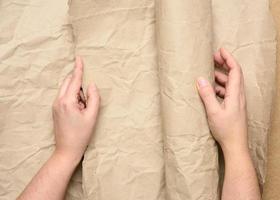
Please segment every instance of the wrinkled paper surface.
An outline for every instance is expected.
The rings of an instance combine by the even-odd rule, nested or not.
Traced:
[[[266,181],[264,186],[264,190],[263,199],[266,200],[276,200],[280,199],[280,193],[278,188],[280,188],[280,175],[279,177],[280,171],[280,147],[279,149],[280,143],[280,61],[280,42],[279,44],[280,36],[280,1],[276,0],[270,0],[270,5],[271,11],[273,15],[278,34],[277,37],[277,69],[276,73],[277,79],[277,83],[276,87],[277,91],[273,101],[274,101],[273,110],[272,108],[273,115],[271,129],[269,136],[268,145],[268,155],[267,160],[268,158],[267,169],[267,176]]]
[[[130,200],[181,199],[219,199],[220,185],[223,175],[223,164],[222,157],[208,127],[203,107],[196,90],[195,81],[198,76],[204,76],[213,81],[213,52],[223,46],[233,53],[243,68],[247,95],[250,148],[261,185],[265,182],[267,141],[275,82],[276,44],[274,27],[267,1],[179,0],[119,0],[73,0],[49,1],[37,0],[19,1],[1,0],[0,6],[0,48],[0,199],[15,199],[50,155],[54,148],[54,142],[51,106],[61,82],[72,69],[75,55],[82,55],[85,64],[84,89],[92,80],[96,83],[101,95],[101,103],[100,112],[92,140],[68,187],[66,199]]]

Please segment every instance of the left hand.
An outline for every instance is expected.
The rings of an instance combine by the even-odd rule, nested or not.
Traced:
[[[64,81],[61,87],[58,95],[54,102],[53,107],[53,115],[56,145],[55,152],[76,160],[80,161],[90,140],[96,120],[98,112],[99,104],[99,95],[96,87],[93,83],[88,86],[87,93],[87,100],[82,101],[83,98],[80,93],[80,89],[82,85],[83,71],[83,63],[81,58],[77,57],[73,73],[68,76]]]

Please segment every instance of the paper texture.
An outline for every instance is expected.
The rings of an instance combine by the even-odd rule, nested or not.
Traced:
[[[72,70],[74,58],[74,44],[71,27],[68,21],[68,10],[67,1],[60,1],[52,0],[48,1],[40,0],[19,1],[0,0],[0,54],[0,200],[11,200],[15,199],[50,155],[54,146],[52,117],[51,110],[52,103],[57,93],[59,83],[65,78],[66,74]],[[81,181],[74,176],[70,184],[70,190],[75,189],[70,193],[80,199],[82,193],[81,186]]]
[[[249,144],[254,163],[257,171],[260,184],[263,185],[265,181],[265,177],[267,157],[267,136],[269,131],[271,116],[272,101],[275,91],[276,50],[276,35],[272,17],[269,11],[269,1],[233,1],[213,0],[213,13],[214,51],[222,46],[231,51],[242,67],[245,83],[245,87],[247,102],[247,108],[249,139]]]
[[[222,158],[208,128],[205,113],[195,87],[195,80],[199,75],[212,79],[213,68],[212,53],[222,46],[230,50],[241,64],[244,71],[246,86],[249,123],[250,147],[261,185],[265,182],[266,145],[273,99],[276,59],[275,48],[276,42],[273,22],[269,11],[268,0],[244,1],[198,0],[122,0],[118,1],[80,0],[63,1],[50,0],[46,2],[41,0],[16,1],[2,0],[0,4],[0,20],[0,42],[0,199],[15,199],[50,155],[54,147],[51,107],[61,81],[72,68],[75,55],[81,55],[84,59],[85,67],[84,88],[92,81],[96,82],[101,95],[100,113],[92,140],[83,159],[72,179],[67,192],[66,199],[129,200],[140,200],[219,199],[220,186],[223,170]]]
[[[161,102],[163,135],[165,143],[164,147],[165,149],[164,153],[166,174],[166,199],[218,199],[218,157],[216,144],[210,133],[205,116],[203,106],[199,98],[195,85],[197,77],[202,76],[210,78],[213,70],[212,53],[212,10],[211,1],[187,1],[183,0],[175,1],[163,0],[157,1],[158,45],[158,56],[160,80],[161,84]]]
[[[277,48],[277,69],[276,73],[277,77],[277,83],[276,90],[277,88],[277,93],[274,98],[273,114],[271,130],[269,137],[268,148],[268,162],[266,184],[265,182],[263,200],[276,200],[280,199],[280,194],[279,190],[280,186],[280,175],[279,177],[280,171],[280,147],[279,149],[280,143],[280,61],[280,45],[279,41],[280,37],[280,1],[276,0],[270,0],[271,11],[274,17],[277,30],[278,34],[277,41],[278,39]]]
[[[96,82],[101,96],[101,104],[98,122],[93,139],[85,155],[83,163],[83,185],[86,198],[91,199],[120,199],[124,200],[141,199],[164,199],[164,173],[163,150],[163,140],[161,132],[161,122],[159,84],[157,66],[157,55],[155,43],[155,17],[153,0],[139,1],[130,0],[120,1],[86,1],[72,0],[70,11],[76,43],[76,53],[84,58],[85,66],[85,75],[84,80],[85,88],[90,81]]]

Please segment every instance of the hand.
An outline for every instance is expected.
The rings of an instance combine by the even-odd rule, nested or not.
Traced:
[[[214,56],[215,63],[217,67],[215,70],[215,90],[208,81],[202,78],[198,78],[197,85],[200,96],[204,104],[206,110],[209,126],[213,136],[220,145],[225,153],[229,151],[242,150],[248,151],[247,130],[246,107],[246,103],[244,91],[244,83],[242,71],[240,66],[229,52],[222,48]],[[222,98],[222,102],[220,104],[215,95],[217,95]],[[224,73],[217,69],[223,67],[226,72]]]
[[[69,158],[74,159],[79,162],[83,155],[90,140],[96,120],[99,106],[99,97],[97,89],[94,84],[89,84],[87,91],[87,99],[82,99],[85,98],[81,94],[80,89],[82,84],[83,72],[83,64],[81,58],[77,57],[73,73],[68,76],[64,81],[61,87],[58,95],[53,105],[53,116],[54,122],[55,138],[56,144],[55,153],[63,154],[63,156]]]

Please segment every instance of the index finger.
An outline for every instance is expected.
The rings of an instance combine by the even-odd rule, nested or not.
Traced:
[[[75,62],[75,66],[72,77],[67,90],[67,95],[76,97],[77,94],[79,94],[82,83],[83,75],[83,63],[81,57],[77,56]]]
[[[222,48],[220,51],[221,58],[223,59],[229,70],[228,77],[228,84],[226,88],[226,101],[230,101],[232,103],[236,102],[235,103],[239,101],[242,84],[241,80],[242,78],[242,73],[240,65],[238,64],[234,58],[229,52]]]

